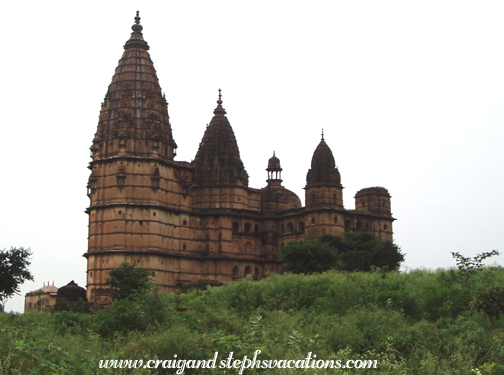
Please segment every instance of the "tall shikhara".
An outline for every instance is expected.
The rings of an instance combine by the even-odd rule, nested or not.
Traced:
[[[384,187],[364,188],[356,194],[356,210],[346,210],[343,205],[341,178],[332,152],[323,138],[314,152],[305,190],[305,208],[296,194],[282,186],[280,160],[274,154],[267,163],[267,187],[256,189],[248,187],[248,175],[240,156],[238,143],[224,109],[220,89],[216,107],[193,162],[174,161],[177,145],[174,141],[165,97],[162,93],[153,64],[148,53],[149,46],[143,37],[138,11],[130,38],[125,44],[123,53],[102,104],[97,131],[92,144],[91,174],[88,183],[89,209],[89,239],[87,257],[87,298],[97,306],[111,303],[105,284],[109,271],[126,261],[154,271],[154,278],[167,293],[184,283],[201,279],[209,279],[224,282],[249,275],[257,279],[281,270],[278,258],[279,248],[287,242],[315,238],[325,233],[340,234],[352,230],[368,230],[383,239],[392,240],[392,217],[390,209],[390,196]]]

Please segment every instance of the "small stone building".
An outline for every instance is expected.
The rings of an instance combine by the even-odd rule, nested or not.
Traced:
[[[257,279],[279,271],[278,249],[289,241],[297,241],[316,238],[325,233],[340,235],[346,231],[361,230],[372,232],[380,239],[392,240],[392,218],[389,192],[383,187],[364,188],[355,195],[355,210],[344,209],[341,178],[332,152],[323,135],[313,155],[306,179],[304,207],[297,195],[282,185],[280,160],[275,154],[266,162],[267,186],[260,188],[248,187],[249,176],[241,159],[237,142],[224,108],[220,89],[215,110],[192,162],[175,160],[177,145],[173,138],[166,99],[161,90],[153,63],[148,52],[150,47],[143,37],[138,12],[130,39],[124,44],[124,51],[102,103],[97,130],[91,146],[90,176],[88,184],[89,208],[89,229],[88,250],[84,255],[87,260],[87,288],[89,302],[101,305],[108,303],[107,289],[103,287],[110,270],[126,262],[153,270],[155,279],[167,293],[186,283],[201,279],[217,280],[224,283],[250,274]]]
[[[73,280],[66,285],[62,287],[57,291],[56,302],[54,306],[55,311],[67,310],[69,304],[76,302],[80,299],[84,302],[87,302],[86,291],[85,289],[79,286]]]
[[[54,281],[51,286],[48,281],[47,285],[44,283],[42,288],[29,292],[25,296],[25,303],[24,312],[26,313],[30,311],[41,311],[45,310],[50,309],[55,305],[58,288],[54,286]]]

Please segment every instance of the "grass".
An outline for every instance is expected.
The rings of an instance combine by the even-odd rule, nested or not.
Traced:
[[[219,351],[219,361],[233,353],[233,358],[253,357],[255,351],[260,350],[260,360],[303,360],[310,351],[322,360],[378,360],[378,369],[328,370],[310,369],[245,369],[244,374],[311,374],[332,372],[342,374],[504,374],[504,319],[502,315],[491,316],[474,308],[474,300],[483,290],[504,286],[504,268],[486,268],[468,280],[464,280],[456,270],[398,272],[348,273],[326,273],[308,276],[288,274],[257,281],[242,279],[225,286],[185,294],[145,295],[115,304],[114,309],[91,314],[64,312],[56,313],[0,314],[0,374],[152,374],[156,370],[142,369],[99,369],[99,360],[115,359],[170,360],[176,355],[178,359],[209,360]],[[185,373],[238,374],[239,369],[187,369]]]

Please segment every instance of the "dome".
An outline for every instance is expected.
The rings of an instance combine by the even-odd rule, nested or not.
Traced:
[[[334,157],[330,148],[322,138],[313,155],[311,163],[311,168],[307,174],[307,187],[315,185],[332,185],[341,186],[341,177],[335,163]]]
[[[298,196],[293,192],[279,185],[269,185],[262,190],[261,199],[261,209],[265,212],[276,212],[296,208],[301,208],[301,202]]]
[[[356,193],[356,197],[368,195],[382,195],[390,198],[390,195],[387,189],[383,187],[379,187],[377,186],[378,187],[374,187],[364,188],[362,189]]]
[[[282,169],[280,165],[280,160],[275,156],[275,152],[274,152],[272,157],[270,158],[268,162],[268,166],[267,171],[272,171],[279,170],[281,171]]]
[[[87,302],[86,294],[86,290],[77,285],[73,280],[65,286],[59,288],[57,294],[56,299],[56,303],[54,307],[56,311],[66,310],[69,303],[77,302],[80,299]]]
[[[79,299],[79,298],[86,299],[86,291],[83,287],[78,286],[73,280],[65,286],[62,287],[58,289],[57,296],[58,298],[62,297],[66,299],[68,301],[75,301]]]

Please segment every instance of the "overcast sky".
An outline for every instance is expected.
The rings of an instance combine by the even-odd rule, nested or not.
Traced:
[[[403,269],[455,267],[452,250],[470,256],[494,249],[504,252],[504,21],[504,2],[415,1],[200,1],[140,2],[124,1],[80,2],[9,2],[2,5],[2,43],[0,104],[2,111],[0,158],[2,165],[0,232],[0,248],[30,247],[33,252],[31,271],[36,281],[23,284],[21,295],[6,302],[6,310],[23,311],[24,295],[49,281],[60,287],[72,280],[85,287],[88,216],[84,212],[90,202],[86,194],[90,146],[96,130],[100,106],[131,31],[136,10],[140,11],[143,33],[167,100],[174,138],[178,145],[176,160],[192,161],[217,102],[218,88],[222,89],[223,105],[235,133],[252,188],[265,187],[267,161],[275,151],[281,162],[283,185],[303,199],[306,174],[323,130],[341,173],[345,208],[354,209],[354,193],[365,187],[384,186],[392,196],[395,241],[407,255]],[[489,261],[504,266],[504,254]]]

